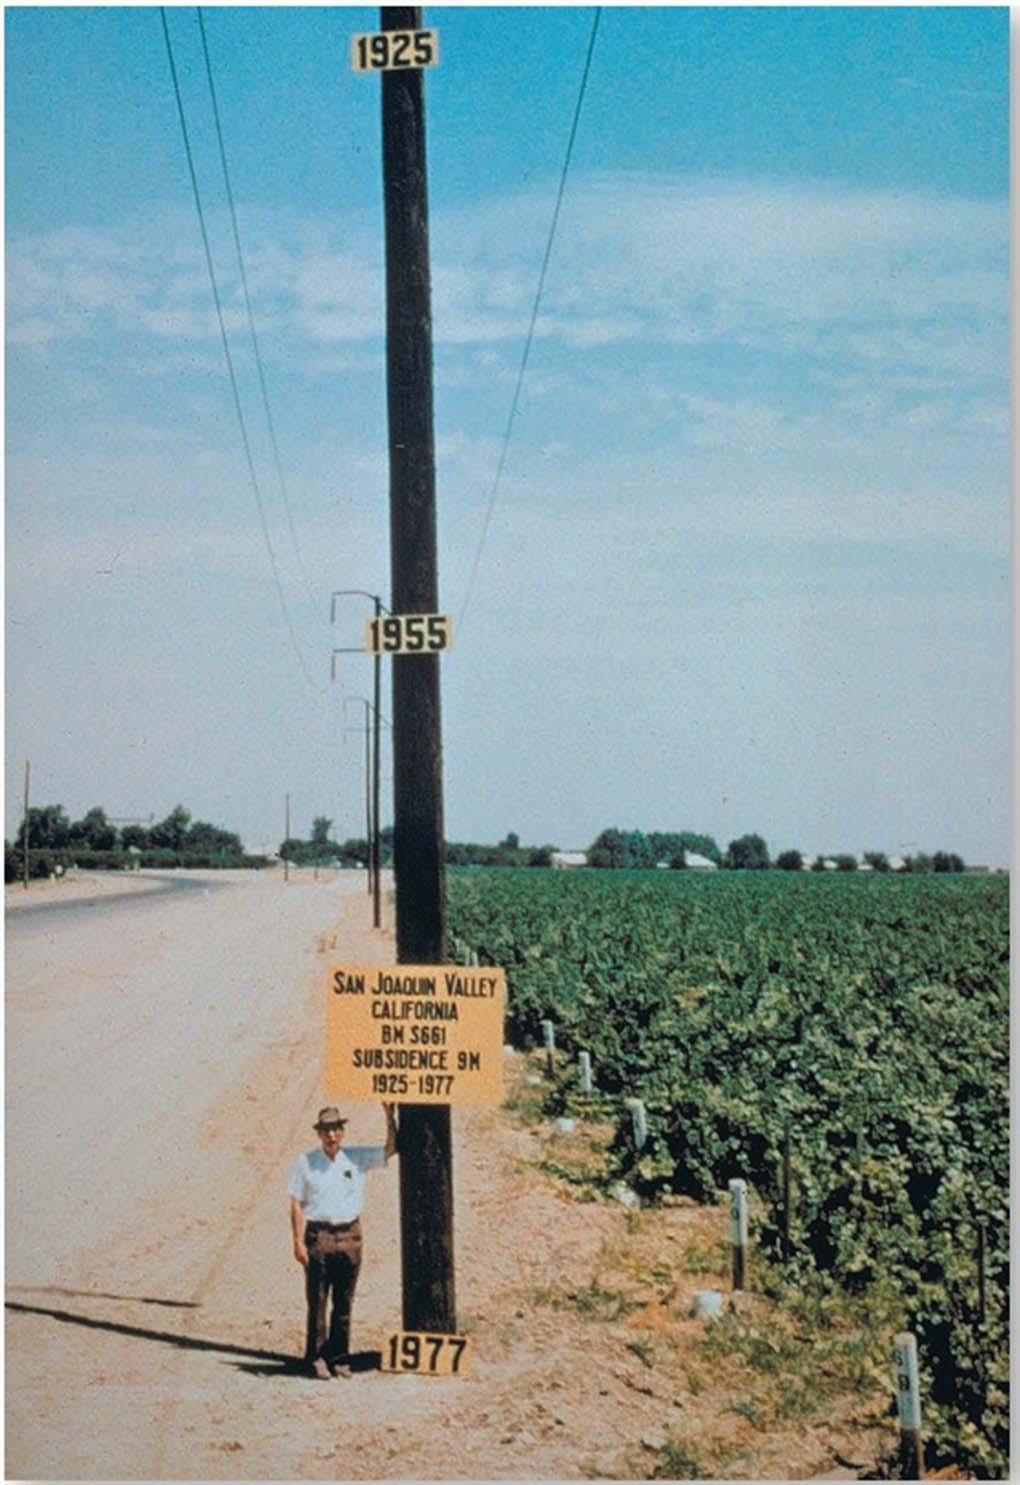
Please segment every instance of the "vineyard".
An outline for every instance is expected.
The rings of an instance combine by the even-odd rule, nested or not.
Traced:
[[[880,1286],[896,1296],[903,1326],[916,1332],[921,1361],[926,1443],[931,1460],[957,1461],[983,1478],[1008,1470],[1009,889],[1006,877],[839,876],[752,873],[471,871],[448,874],[451,957],[506,967],[509,992],[507,1036],[520,1047],[541,1043],[540,1021],[552,1019],[565,1073],[549,1095],[561,1105],[573,1095],[577,1052],[590,1053],[597,1101],[618,1119],[614,1172],[649,1201],[671,1192],[715,1200],[731,1178],[744,1177],[753,1191],[758,1249],[792,1281],[821,1282],[858,1295]],[[623,1101],[636,1096],[646,1105],[648,1135],[637,1149]],[[784,1146],[791,1176],[789,1200],[784,1200]]]

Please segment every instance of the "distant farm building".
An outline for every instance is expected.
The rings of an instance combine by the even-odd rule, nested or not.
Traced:
[[[690,870],[709,871],[717,869],[717,863],[710,859],[702,855],[689,851],[685,851],[685,858],[686,868]]]
[[[587,853],[583,851],[557,851],[552,853],[551,862],[552,867],[558,869],[570,869],[587,866]]]

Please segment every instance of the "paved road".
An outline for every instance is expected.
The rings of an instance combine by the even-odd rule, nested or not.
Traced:
[[[48,932],[55,916],[60,918],[62,928],[69,927],[75,919],[85,920],[98,914],[138,908],[152,903],[153,899],[172,894],[194,894],[205,895],[224,890],[227,884],[204,878],[196,879],[184,876],[149,876],[144,879],[157,885],[141,890],[133,887],[121,892],[107,892],[102,895],[36,902],[28,901],[6,914],[5,931],[9,941],[13,935],[30,935],[44,927]]]
[[[165,888],[51,907],[25,907],[8,915],[6,1048],[7,1268],[9,1282],[73,1282],[79,1254],[114,1231],[125,1213],[192,1159],[205,1111],[247,1064],[280,1035],[295,1004],[295,986],[315,973],[317,936],[340,897],[360,885],[355,880],[284,885],[278,876],[243,874],[231,879],[169,879]]]

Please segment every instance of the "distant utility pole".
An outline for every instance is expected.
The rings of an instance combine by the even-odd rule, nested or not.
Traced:
[[[373,895],[375,906],[375,926],[379,927],[378,914],[378,890],[374,867],[377,854],[375,847],[378,821],[373,812],[372,767],[372,753],[369,717],[371,704],[366,698],[358,696],[349,696],[344,698],[344,707],[349,702],[360,702],[364,707],[365,770],[366,816],[366,864],[369,894]],[[375,723],[378,727],[378,713]]]
[[[376,823],[367,843],[370,859],[370,880],[374,883],[373,894],[373,921],[376,928],[380,927],[381,917],[379,882],[380,865],[380,715],[381,655],[378,651],[374,654],[373,677],[374,714],[372,780],[372,800],[368,817]],[[331,621],[335,620],[335,602],[338,597],[349,596],[363,596],[372,600],[377,621],[383,611],[389,612],[379,596],[362,590],[338,590],[333,593],[331,601]],[[334,650],[333,654],[347,652],[343,650]]]
[[[423,77],[417,68],[386,70],[381,77],[386,271],[388,436],[389,440],[392,610],[396,615],[438,612],[430,283]],[[439,656],[394,654],[392,671],[394,774],[394,854],[397,956],[400,963],[442,964],[446,957]],[[451,1333],[456,1331],[454,1286],[452,1156],[449,1106],[404,1104],[400,1121],[400,1168],[403,1323],[406,1330]],[[421,7],[382,7],[382,31],[418,31],[423,27]]]
[[[290,795],[288,791],[285,797],[285,826],[284,849],[284,878],[285,882],[289,882],[289,857],[286,853],[290,837]]]
[[[30,786],[30,761],[26,759],[25,768],[24,791],[24,815],[23,838],[24,873],[24,890],[29,890],[29,808]]]

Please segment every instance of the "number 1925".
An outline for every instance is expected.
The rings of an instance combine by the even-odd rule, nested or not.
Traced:
[[[438,36],[435,30],[388,31],[355,35],[351,40],[352,67],[355,72],[367,72],[406,69],[418,69],[435,66],[438,62]]]
[[[383,1369],[387,1371],[408,1372],[429,1375],[461,1375],[465,1369],[462,1365],[469,1338],[461,1335],[408,1332],[398,1332],[388,1337],[383,1356]]]

